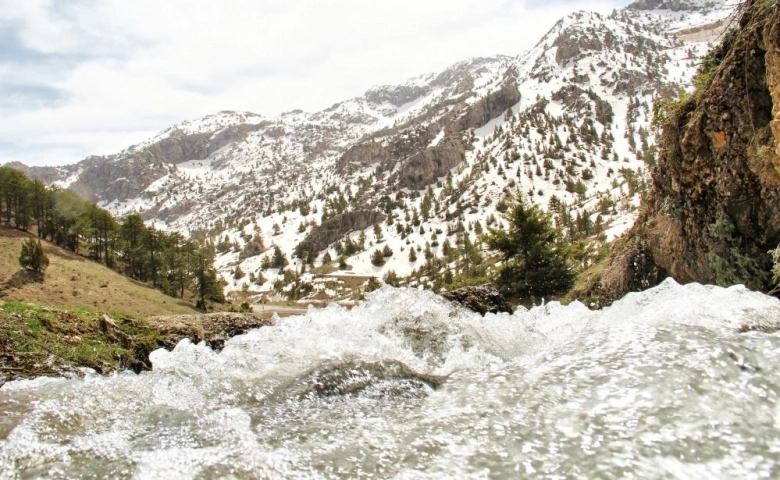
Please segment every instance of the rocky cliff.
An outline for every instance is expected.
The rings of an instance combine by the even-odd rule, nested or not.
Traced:
[[[776,0],[748,0],[739,7],[738,20],[719,45],[705,58],[694,81],[697,87],[694,93],[656,109],[656,119],[663,131],[659,143],[660,153],[657,166],[652,173],[652,189],[635,224],[615,250],[596,290],[599,297],[608,302],[630,291],[647,288],[669,275],[682,282],[692,281],[725,285],[740,283],[765,291],[771,288],[771,259],[767,252],[780,243],[780,71],[780,6]]]

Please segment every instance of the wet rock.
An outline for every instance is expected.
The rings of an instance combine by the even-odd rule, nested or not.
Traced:
[[[507,301],[492,284],[481,284],[483,285],[463,287],[449,292],[442,293],[442,296],[467,308],[479,313],[484,316],[488,312],[493,313],[497,313],[501,312],[512,313],[512,309]]]
[[[417,372],[401,362],[389,360],[381,362],[349,362],[338,364],[321,366],[303,376],[287,387],[285,393],[288,397],[299,398],[314,396],[322,398],[340,396],[360,396],[370,398],[421,398],[427,396],[430,391],[439,387],[444,381],[446,377]]]

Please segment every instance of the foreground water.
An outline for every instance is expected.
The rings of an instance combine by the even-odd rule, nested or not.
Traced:
[[[368,302],[349,311],[335,306],[294,317],[230,340],[221,354],[183,340],[173,352],[153,352],[154,372],[70,380],[41,379],[7,383],[0,391],[0,478],[31,477],[80,478],[355,478],[528,477],[561,478],[777,478],[780,474],[780,333],[780,301],[736,286],[728,289],[666,282],[655,289],[628,296],[604,311],[592,312],[578,303],[564,307],[554,303],[511,315],[480,316],[454,307],[431,293],[387,288],[371,294]]]

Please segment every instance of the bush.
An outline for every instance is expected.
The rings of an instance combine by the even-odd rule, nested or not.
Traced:
[[[23,243],[19,259],[19,262],[22,267],[36,273],[43,273],[49,264],[49,260],[44,251],[40,241],[29,238]]]

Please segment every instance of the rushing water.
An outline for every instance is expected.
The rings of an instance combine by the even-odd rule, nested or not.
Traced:
[[[728,289],[666,282],[657,288],[627,297],[601,312],[591,312],[579,303],[564,307],[554,303],[511,315],[475,315],[426,292],[384,288],[350,311],[335,306],[294,317],[230,340],[221,354],[183,340],[173,352],[153,352],[154,371],[141,374],[124,373],[111,377],[90,376],[82,380],[42,379],[6,383],[0,390],[0,478],[22,477],[87,478],[443,478],[672,478],[778,478],[780,467],[780,332],[780,301],[736,286]]]

